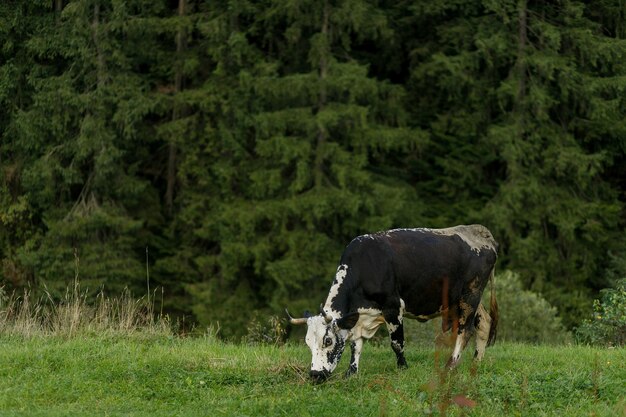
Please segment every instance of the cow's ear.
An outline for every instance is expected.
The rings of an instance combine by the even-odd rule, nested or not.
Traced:
[[[347,314],[349,315],[344,316],[336,321],[337,326],[342,329],[350,329],[354,327],[358,321],[359,317],[359,313],[358,312],[354,312],[352,313]]]

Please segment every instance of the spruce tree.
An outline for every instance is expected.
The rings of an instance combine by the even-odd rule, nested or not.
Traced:
[[[410,127],[403,108],[404,94],[402,87],[370,77],[367,66],[351,57],[353,39],[383,36],[389,31],[381,11],[364,2],[277,2],[262,7],[210,8],[214,18],[207,23],[224,46],[213,44],[213,72],[204,86],[218,103],[204,116],[205,130],[200,137],[207,144],[195,151],[184,150],[181,169],[185,176],[181,217],[192,216],[185,225],[199,224],[181,250],[203,277],[187,287],[194,297],[194,310],[201,321],[220,321],[225,337],[241,331],[253,311],[281,311],[288,301],[296,308],[311,307],[312,294],[320,300],[329,285],[343,246],[358,234],[418,222],[421,207],[405,178],[390,175],[385,162],[388,155],[414,152],[426,141],[426,134]],[[208,167],[209,175],[203,173],[201,167]],[[233,16],[233,10],[245,11]]]
[[[425,34],[426,48],[416,48],[416,54],[425,58],[412,71],[415,93],[436,101],[417,107],[431,115],[434,147],[429,166],[435,166],[432,180],[424,182],[425,192],[437,201],[439,192],[443,191],[443,203],[463,202],[456,211],[446,210],[450,222],[479,221],[489,226],[501,243],[501,265],[520,272],[528,288],[541,292],[558,307],[567,325],[572,326],[590,302],[593,290],[603,287],[609,250],[623,250],[625,237],[619,232],[623,207],[610,178],[617,152],[607,152],[605,147],[619,144],[624,120],[622,58],[625,50],[623,39],[606,37],[606,28],[593,20],[594,7],[568,1],[555,4],[517,2],[467,2],[454,5],[434,4],[415,8],[419,13],[415,19],[429,20],[436,35]]]
[[[19,175],[23,201],[35,231],[15,250],[18,262],[31,273],[41,286],[45,285],[52,294],[64,290],[67,283],[78,273],[87,287],[94,289],[101,286],[117,291],[127,286],[138,292],[143,289],[145,269],[136,238],[144,222],[142,212],[148,195],[148,183],[137,176],[141,119],[149,112],[152,105],[146,98],[144,81],[133,74],[127,48],[132,35],[126,32],[127,13],[132,7],[115,2],[86,0],[67,3],[56,2],[52,10],[48,9],[45,23],[32,32],[26,44],[32,65],[24,76],[32,93],[28,104],[14,115],[4,135],[11,141],[13,154],[23,162]]]
[[[34,59],[28,48],[29,38],[41,28],[54,23],[49,2],[4,2],[0,4],[0,81],[0,106],[3,110],[0,114],[0,284],[8,290],[34,284],[32,273],[19,262],[17,250],[37,233],[37,229],[33,224],[29,201],[21,186],[21,173],[27,163],[25,155],[19,150],[20,146],[15,134],[16,127],[15,118],[31,104],[32,87],[28,82],[28,75],[34,63]]]
[[[542,292],[572,327],[610,277],[622,273],[626,198],[625,29],[623,6],[619,0],[542,2],[481,0],[377,2],[361,0],[271,1],[14,0],[0,4],[0,195],[0,287],[45,286],[56,296],[77,273],[90,289],[145,291],[147,261],[152,287],[164,286],[165,312],[188,315],[202,325],[220,323],[225,338],[243,334],[252,315],[278,313],[288,304],[293,310],[314,309],[327,290],[342,249],[355,235],[398,226],[440,227],[477,221],[489,227],[501,244],[499,267],[517,271],[526,288]]]

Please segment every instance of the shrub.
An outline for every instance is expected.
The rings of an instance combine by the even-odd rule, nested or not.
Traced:
[[[585,343],[613,346],[624,346],[626,343],[626,278],[622,278],[614,288],[608,288],[601,291],[601,299],[594,300],[593,307],[593,314],[591,318],[584,321],[576,330],[576,334],[578,341]]]
[[[553,306],[539,294],[523,289],[519,275],[511,271],[505,271],[495,277],[496,289],[496,296],[498,301],[500,316],[500,321],[498,325],[498,337],[504,340],[524,342],[556,344],[568,342],[571,338],[570,333],[566,331],[558,314],[557,309]],[[484,305],[488,307],[489,285],[484,294]]]

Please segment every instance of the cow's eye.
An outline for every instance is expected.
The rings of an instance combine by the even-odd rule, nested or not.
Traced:
[[[323,346],[325,347],[329,347],[333,342],[332,338],[327,336],[327,337],[324,338],[323,342]]]

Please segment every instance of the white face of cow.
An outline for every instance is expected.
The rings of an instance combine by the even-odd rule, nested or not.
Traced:
[[[327,378],[335,369],[339,361],[344,350],[349,331],[338,326],[337,320],[332,320],[329,324],[321,314],[307,318],[307,327],[306,342],[312,353],[312,358],[310,376],[315,380],[319,382]]]
[[[310,317],[306,320],[307,328],[306,342],[312,353],[312,358],[310,374],[311,378],[318,382],[325,380],[335,369],[340,360],[350,334],[350,330],[356,325],[359,317],[359,313],[355,312],[338,319],[327,320],[322,314]]]

